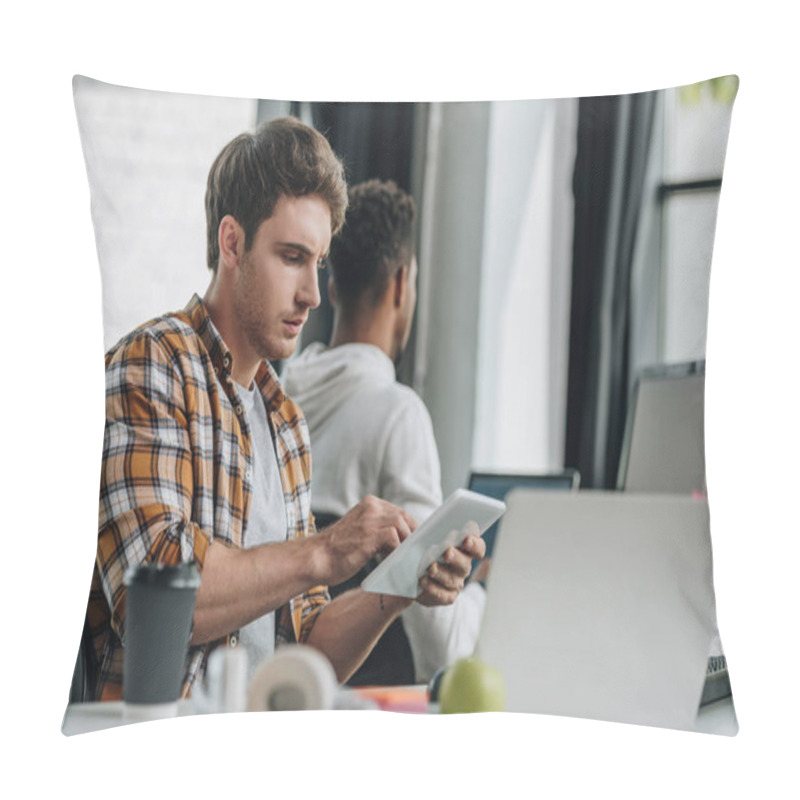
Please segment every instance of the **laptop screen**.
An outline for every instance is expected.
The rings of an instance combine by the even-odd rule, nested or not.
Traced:
[[[510,490],[514,488],[521,488],[555,490],[561,489],[566,490],[577,489],[579,484],[579,473],[575,470],[566,470],[558,473],[540,474],[506,474],[483,472],[473,472],[470,476],[468,488],[472,491],[503,501]],[[492,555],[499,522],[494,524],[484,533],[483,538],[486,543],[486,553],[487,557]]]
[[[616,488],[627,491],[688,494],[705,491],[704,408],[704,361],[648,369],[639,374],[632,395]]]

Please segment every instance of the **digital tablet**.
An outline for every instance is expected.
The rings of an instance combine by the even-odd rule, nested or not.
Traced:
[[[374,569],[360,585],[365,591],[415,598],[419,593],[418,583],[420,578],[434,561],[438,560],[450,546],[458,547],[469,533],[481,534],[504,513],[506,507],[503,502],[469,490],[457,489],[440,507]]]

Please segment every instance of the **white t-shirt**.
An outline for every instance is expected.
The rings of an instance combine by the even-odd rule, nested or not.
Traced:
[[[245,389],[237,384],[236,388],[246,411],[247,420],[250,430],[252,449],[252,465],[245,476],[245,482],[250,484],[252,493],[251,504],[244,532],[244,547],[252,547],[266,543],[286,541],[288,529],[285,504],[274,442],[269,425],[265,403],[257,388]],[[240,628],[240,645],[246,648],[248,665],[247,678],[248,686],[256,670],[264,660],[272,656],[275,648],[275,613],[271,612]]]
[[[419,524],[442,503],[440,464],[430,415],[422,400],[412,389],[396,381],[394,365],[384,352],[373,345],[357,343],[330,348],[315,342],[287,363],[282,382],[287,393],[301,407],[308,423],[313,461],[313,508],[318,512],[341,517],[369,493],[405,509]],[[427,682],[436,670],[474,652],[485,601],[485,591],[478,583],[469,584],[452,606],[426,608],[414,602],[400,617],[411,648],[417,682]]]

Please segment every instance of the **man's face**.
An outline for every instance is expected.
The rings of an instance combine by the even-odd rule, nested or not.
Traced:
[[[273,360],[287,358],[294,352],[310,309],[319,306],[318,269],[330,246],[331,234],[331,217],[328,205],[317,194],[296,198],[281,195],[271,217],[262,222],[257,230],[250,249],[244,254],[239,266],[234,289],[233,308],[239,328],[257,357]]]

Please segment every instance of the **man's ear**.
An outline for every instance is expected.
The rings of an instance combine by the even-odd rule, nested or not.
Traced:
[[[395,272],[393,283],[393,301],[396,308],[402,307],[408,287],[409,269],[408,265],[404,265]]]
[[[243,228],[233,216],[227,215],[221,219],[218,231],[218,241],[220,256],[220,261],[223,267],[233,267],[239,264],[245,248],[245,237]]]

